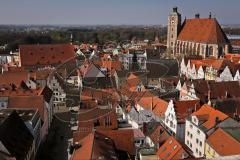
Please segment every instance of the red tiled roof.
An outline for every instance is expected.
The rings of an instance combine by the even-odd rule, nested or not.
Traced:
[[[45,108],[44,110],[44,97],[42,96],[15,96],[17,97],[12,96],[14,97],[9,97],[8,108],[28,108],[32,109],[30,108],[38,109],[39,113],[40,113],[41,117],[43,120],[45,119],[44,116],[45,113],[44,112]]]
[[[183,159],[183,155],[185,156],[187,155],[186,151],[185,151],[180,143],[172,136],[158,149],[157,153],[156,153],[159,158],[163,160],[168,160],[179,159]]]
[[[162,99],[161,99],[158,97],[154,95],[148,91],[145,91],[145,95],[144,93],[141,97],[137,96],[136,98],[140,100],[137,100],[137,103],[145,109],[152,110],[155,115],[159,116],[163,116],[167,108],[168,104],[169,103]]]
[[[115,143],[116,148],[119,150],[126,151],[131,155],[135,155],[135,151],[134,136],[134,131],[131,129],[126,129],[122,130],[99,130],[98,132],[112,139]]]
[[[119,61],[105,60],[101,60],[103,61],[94,61],[93,63],[105,68],[107,68],[109,70],[113,70],[113,69],[118,71],[121,70],[122,66],[122,63]]]
[[[231,65],[231,62],[229,60],[225,59],[206,59],[202,60],[192,60],[190,61],[192,66],[194,64],[198,69],[200,66],[204,67],[208,67],[212,66],[213,68],[218,70],[222,70],[227,66]]]
[[[174,104],[174,108],[177,115],[178,120],[181,121],[185,121],[185,120],[192,112],[193,111],[196,109],[196,110],[200,107],[199,102],[199,100],[187,100],[183,101],[175,101]]]
[[[205,121],[201,125],[207,129],[210,129],[216,125],[216,119],[217,117],[219,121],[222,121],[229,117],[228,116],[218,110],[217,110],[206,104],[204,105],[197,111],[193,113],[192,112],[192,116],[195,116],[199,118],[199,119]]]
[[[156,146],[158,144],[162,145],[170,136],[166,130],[160,125],[159,125],[149,134],[151,135],[148,135]]]
[[[240,142],[235,139],[223,130],[224,129],[218,128],[215,132],[208,137],[207,142],[220,156],[238,155],[240,154]]]
[[[72,155],[71,160],[93,160],[102,158],[103,159],[118,159],[116,152],[116,147],[115,149],[114,141],[110,138],[98,132],[95,132],[91,133],[81,140],[77,142],[81,145],[80,148],[75,149]]]
[[[101,89],[103,90],[98,89],[98,90],[90,88],[84,88],[81,95],[81,100],[85,100],[86,101],[91,100],[95,100],[102,101],[107,100],[118,101],[120,97],[119,96],[117,92],[113,90],[107,90]]]
[[[5,72],[2,74],[0,74],[0,82],[1,86],[3,84],[8,84],[6,85],[13,84],[17,86],[15,87],[19,87],[21,85],[22,81],[27,81],[29,79],[29,75],[27,71],[14,72],[10,71],[12,72]]]
[[[91,133],[90,134],[81,140],[80,139],[79,143],[81,146],[80,148],[75,150],[73,153],[71,160],[91,160],[92,155],[92,151],[94,140],[94,135],[95,134]]]
[[[193,19],[187,19],[184,23],[183,27],[177,39],[183,41],[187,41],[203,43],[214,44],[224,43],[228,43],[228,40],[225,34],[222,30],[221,27],[215,18],[197,18]]]
[[[20,51],[21,65],[24,66],[44,65],[54,65],[62,63],[67,60],[75,57],[75,46],[70,44],[56,44],[52,45],[20,45]]]

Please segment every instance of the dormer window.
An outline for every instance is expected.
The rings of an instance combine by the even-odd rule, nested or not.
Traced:
[[[196,123],[196,118],[193,118],[193,122]]]

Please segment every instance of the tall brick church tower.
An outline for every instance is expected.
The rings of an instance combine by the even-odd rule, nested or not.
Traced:
[[[181,14],[177,12],[177,7],[174,7],[172,11],[168,17],[168,24],[167,41],[167,48],[173,52],[173,49],[177,39],[179,33],[181,29]]]

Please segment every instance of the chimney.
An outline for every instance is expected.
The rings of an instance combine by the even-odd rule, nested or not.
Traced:
[[[195,18],[198,19],[200,18],[200,14],[198,12],[196,15],[195,13]]]
[[[71,145],[70,144],[69,150],[69,154],[71,154],[72,155],[74,151],[75,150],[79,149],[81,147],[81,143],[80,145],[77,141],[75,144]]]
[[[177,12],[177,9],[179,8],[175,7],[173,8],[173,12]]]
[[[216,125],[220,122],[219,117],[216,117],[215,120],[215,125]]]
[[[209,19],[213,18],[212,17],[211,11],[209,14]]]

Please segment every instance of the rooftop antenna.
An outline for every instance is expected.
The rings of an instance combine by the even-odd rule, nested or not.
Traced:
[[[212,13],[210,11],[209,16],[210,20],[212,17]]]

